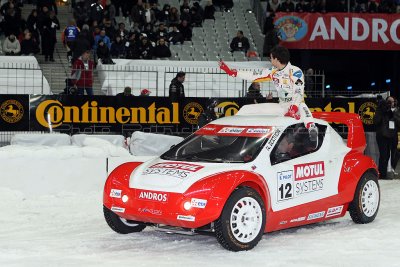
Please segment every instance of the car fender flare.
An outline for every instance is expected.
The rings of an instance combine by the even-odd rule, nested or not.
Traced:
[[[345,157],[340,176],[341,177],[339,182],[338,189],[339,192],[344,192],[346,197],[346,202],[352,201],[354,193],[360,178],[367,172],[372,172],[376,175],[378,175],[378,172],[376,164],[373,159],[368,156],[364,155],[360,153],[350,153]]]
[[[109,202],[109,198],[108,194],[111,190],[112,188],[116,188],[120,189],[129,188],[129,182],[131,174],[137,167],[143,163],[144,162],[128,162],[120,165],[113,170],[109,175],[105,183],[103,193],[103,203],[105,204]]]
[[[250,187],[257,191],[263,200],[264,202],[267,214],[271,208],[270,203],[270,191],[264,178],[259,174],[250,171],[238,170],[236,171],[228,171],[212,175],[204,178],[198,181],[189,188],[185,193],[185,195],[190,194],[193,192],[198,192],[203,191],[206,189],[210,190],[210,194],[208,199],[209,203],[213,205],[213,213],[217,216],[213,219],[217,219],[220,215],[229,197],[237,188],[244,187]]]

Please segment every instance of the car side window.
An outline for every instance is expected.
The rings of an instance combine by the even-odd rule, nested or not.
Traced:
[[[312,153],[316,152],[321,146],[325,137],[326,127],[325,125],[316,124],[318,131],[318,136],[317,141],[311,141],[309,134],[308,129],[305,128],[304,123],[299,123],[290,126],[286,128],[271,152],[270,156],[271,164],[273,165],[302,156]]]

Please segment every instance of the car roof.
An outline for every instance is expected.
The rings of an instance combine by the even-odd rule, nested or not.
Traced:
[[[229,116],[221,118],[212,122],[214,124],[224,125],[251,126],[269,126],[286,127],[293,124],[302,122],[290,117],[286,117],[282,115],[283,113],[282,107],[276,103],[264,103],[262,104],[256,104],[246,105],[241,108],[234,116]],[[321,124],[325,125],[329,124],[326,121],[318,119],[314,119],[314,121]]]

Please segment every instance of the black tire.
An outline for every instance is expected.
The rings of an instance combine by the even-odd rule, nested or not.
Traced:
[[[103,206],[103,211],[105,219],[110,228],[116,232],[122,234],[127,234],[135,232],[141,232],[147,226],[144,224],[138,223],[136,222],[128,221],[120,217],[116,214],[107,208],[107,207]]]
[[[249,250],[255,247],[261,239],[264,232],[266,221],[266,215],[264,202],[258,193],[254,189],[246,187],[242,187],[233,192],[226,202],[220,217],[215,223],[216,238],[221,245],[228,250],[235,251]],[[246,233],[245,230],[241,233],[240,228],[241,226],[245,228],[252,229],[254,233]],[[241,237],[238,234],[243,234],[244,238],[248,237],[249,240],[240,240]],[[235,214],[241,216],[237,224],[235,222],[236,218]],[[249,226],[246,226],[245,220],[250,220]],[[247,214],[253,217],[243,217]],[[246,213],[246,208],[251,210]],[[242,214],[239,212],[245,212]]]
[[[372,222],[375,218],[378,212],[380,203],[380,189],[377,176],[373,172],[368,172],[363,175],[359,181],[352,201],[349,206],[349,212],[351,217],[354,222],[360,224],[364,224]]]

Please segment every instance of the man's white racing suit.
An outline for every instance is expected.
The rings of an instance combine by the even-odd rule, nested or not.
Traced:
[[[313,118],[311,113],[304,101],[304,78],[303,71],[289,62],[281,71],[275,68],[264,69],[260,72],[254,71],[237,71],[237,77],[254,82],[272,81],[278,94],[279,102],[284,110],[284,116],[289,112],[293,112],[294,117],[302,120],[308,129],[310,126],[315,127]]]

